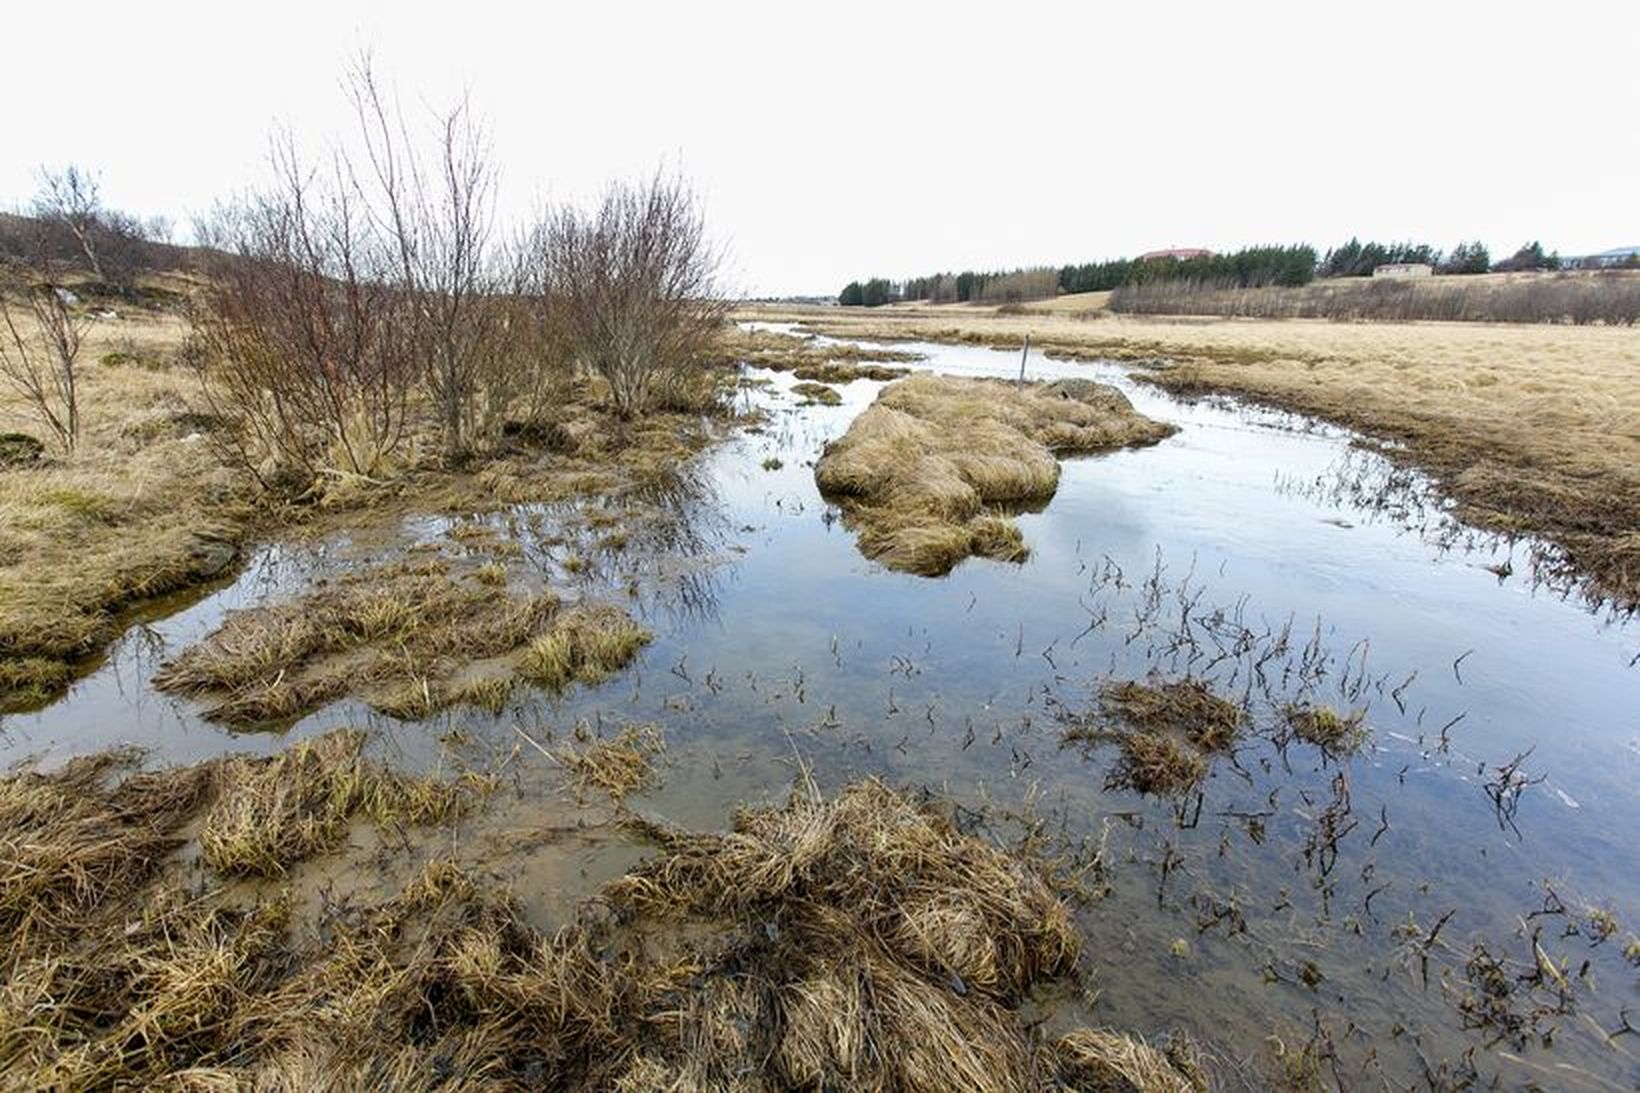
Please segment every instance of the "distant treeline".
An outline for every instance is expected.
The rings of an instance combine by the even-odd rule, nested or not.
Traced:
[[[1277,319],[1314,318],[1341,321],[1451,321],[1634,325],[1640,322],[1640,278],[1615,270],[1585,273],[1563,273],[1534,278],[1485,281],[1422,278],[1332,279],[1297,288],[1243,289],[1233,285],[1185,281],[1157,281],[1121,286],[1112,293],[1108,307],[1116,313],[1156,315],[1204,315]]]
[[[1222,288],[1299,287],[1317,278],[1369,277],[1378,266],[1403,263],[1426,264],[1446,275],[1561,268],[1560,258],[1534,241],[1494,264],[1485,245],[1477,241],[1460,243],[1447,255],[1430,244],[1409,242],[1384,243],[1352,239],[1320,255],[1312,245],[1267,245],[1248,247],[1231,253],[1118,259],[1058,267],[1039,267],[1000,271],[968,271],[913,277],[898,282],[883,278],[850,282],[837,297],[841,305],[870,307],[899,301],[1015,303],[1073,293],[1109,291],[1129,286],[1174,282]]]

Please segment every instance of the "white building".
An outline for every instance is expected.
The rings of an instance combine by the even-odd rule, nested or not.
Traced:
[[[1426,277],[1432,275],[1433,271],[1432,266],[1426,263],[1394,263],[1377,266],[1373,271],[1373,278],[1405,278]]]

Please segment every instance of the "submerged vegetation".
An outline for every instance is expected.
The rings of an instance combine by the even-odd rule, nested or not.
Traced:
[[[1343,757],[1352,754],[1365,744],[1369,735],[1364,723],[1364,713],[1360,710],[1343,715],[1329,706],[1302,703],[1287,705],[1282,714],[1295,737],[1318,748],[1331,757]]]
[[[86,1087],[179,1083],[286,1088],[311,1086],[637,1088],[781,1088],[844,1085],[915,1090],[1208,1089],[1208,1077],[1189,1041],[1173,1037],[1161,1051],[1108,1029],[1081,1029],[1055,1039],[1027,1024],[1018,1007],[1034,988],[1074,972],[1082,943],[1067,911],[1031,862],[960,833],[938,809],[866,780],[825,801],[805,777],[784,807],[743,810],[730,833],[706,836],[646,825],[661,853],[604,887],[600,900],[552,936],[538,933],[504,889],[446,860],[429,861],[395,897],[304,918],[289,897],[275,892],[249,905],[223,882],[185,883],[186,824],[205,810],[204,864],[228,872],[281,873],[309,854],[337,847],[336,829],[351,812],[436,822],[449,816],[446,799],[358,759],[358,734],[336,734],[270,759],[218,761],[112,781],[132,755],[76,760],[57,774],[16,773],[0,781],[0,815],[26,855],[0,875],[9,978],[0,996],[0,1069],[25,1085]]]
[[[1078,719],[1062,733],[1062,743],[1092,745],[1115,739],[1121,756],[1107,779],[1108,788],[1130,788],[1146,794],[1177,796],[1196,790],[1210,771],[1212,756],[1230,752],[1247,720],[1243,708],[1218,695],[1200,680],[1188,678],[1169,682],[1118,681],[1104,685],[1100,692],[1101,717]]]
[[[889,385],[838,441],[828,444],[814,471],[822,493],[841,502],[846,521],[858,531],[861,552],[891,568],[929,576],[941,575],[971,554],[1013,560],[1024,558],[1025,548],[1019,531],[1006,516],[1006,508],[1045,503],[1057,489],[1060,468],[1055,455],[1094,452],[1159,441],[1174,430],[1138,414],[1119,391],[1087,380],[1018,386],[1002,382],[917,375]]]
[[[249,724],[293,718],[349,694],[390,715],[416,719],[462,701],[492,710],[505,701],[505,689],[516,673],[558,690],[576,680],[594,684],[629,661],[649,636],[618,608],[586,604],[563,608],[551,590],[515,597],[484,568],[456,573],[445,558],[416,558],[351,573],[288,604],[236,612],[215,633],[165,664],[154,678],[158,689],[206,699],[206,717],[229,724]]]

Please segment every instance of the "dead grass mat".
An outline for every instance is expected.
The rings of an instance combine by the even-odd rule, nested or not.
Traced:
[[[303,924],[279,896],[249,907],[226,900],[213,884],[183,885],[172,857],[192,817],[231,832],[258,826],[294,835],[293,852],[313,847],[289,821],[298,814],[325,826],[339,799],[370,811],[378,798],[343,772],[358,755],[350,738],[241,769],[220,762],[110,782],[125,757],[81,761],[54,775],[17,774],[0,782],[6,831],[30,845],[51,843],[51,869],[12,868],[0,875],[0,909],[10,917],[0,1011],[0,1071],[14,1087],[746,1089],[750,1088],[1202,1090],[1207,1081],[1184,1040],[1154,1048],[1110,1030],[1083,1030],[1050,1043],[1022,1022],[1017,1005],[1035,986],[1072,970],[1081,944],[1067,912],[1032,865],[958,831],[937,808],[867,780],[825,800],[805,781],[784,806],[743,810],[727,834],[696,834],[641,824],[661,849],[555,934],[539,934],[504,890],[447,862],[431,862],[397,897]],[[250,794],[269,810],[252,816],[222,804],[233,792]]]

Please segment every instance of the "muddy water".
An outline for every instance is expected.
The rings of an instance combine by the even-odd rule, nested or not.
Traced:
[[[54,757],[134,740],[165,761],[276,747],[342,723],[375,725],[383,752],[422,767],[464,761],[503,765],[509,787],[493,812],[445,845],[510,877],[544,926],[643,852],[567,793],[528,741],[559,742],[576,722],[660,721],[670,744],[663,785],[632,802],[642,811],[688,826],[722,826],[736,803],[780,795],[800,757],[828,788],[865,773],[937,790],[966,805],[975,828],[1061,854],[1096,896],[1078,910],[1090,943],[1088,989],[1050,1005],[1054,1021],[1091,1020],[1152,1034],[1181,1026],[1215,1046],[1232,1078],[1291,1064],[1308,1043],[1328,1084],[1420,1083],[1470,1066],[1509,1085],[1630,1088],[1639,1078],[1640,1036],[1603,1037],[1635,1001],[1636,976],[1620,949],[1640,924],[1640,668],[1640,628],[1602,618],[1531,582],[1530,547],[1481,537],[1443,515],[1423,484],[1352,448],[1348,435],[1303,419],[1216,402],[1183,403],[1134,381],[1118,366],[1029,360],[1030,377],[1089,376],[1118,384],[1143,412],[1181,427],[1157,447],[1068,462],[1053,502],[1018,519],[1032,554],[1022,566],[971,559],[940,581],[890,573],[865,560],[812,483],[812,461],[881,387],[866,380],[843,386],[840,407],[799,406],[790,376],[751,370],[744,399],[768,410],[768,424],[709,453],[672,495],[632,502],[640,532],[625,550],[601,552],[574,537],[584,515],[573,506],[525,508],[487,520],[526,545],[525,565],[556,584],[629,604],[658,635],[634,670],[554,700],[523,691],[503,717],[450,713],[423,725],[389,722],[343,702],[278,733],[230,735],[147,685],[163,657],[210,632],[226,611],[298,592],[311,577],[445,538],[453,518],[422,518],[372,535],[266,548],[231,586],[134,627],[103,667],[50,709],[0,723],[3,754]],[[1154,673],[1196,675],[1250,704],[1256,731],[1213,771],[1199,800],[1161,801],[1103,787],[1115,754],[1058,746],[1065,717],[1091,710],[1099,682]],[[1333,761],[1308,745],[1272,743],[1279,705],[1299,697],[1365,713],[1372,741],[1360,755]],[[1018,353],[904,342],[938,372],[1017,376]],[[1462,1011],[1476,945],[1502,962],[1513,991],[1487,1021]],[[1594,945],[1586,909],[1607,908],[1624,925]],[[1525,752],[1512,791],[1496,770]],[[582,573],[563,566],[572,551],[594,563]]]

